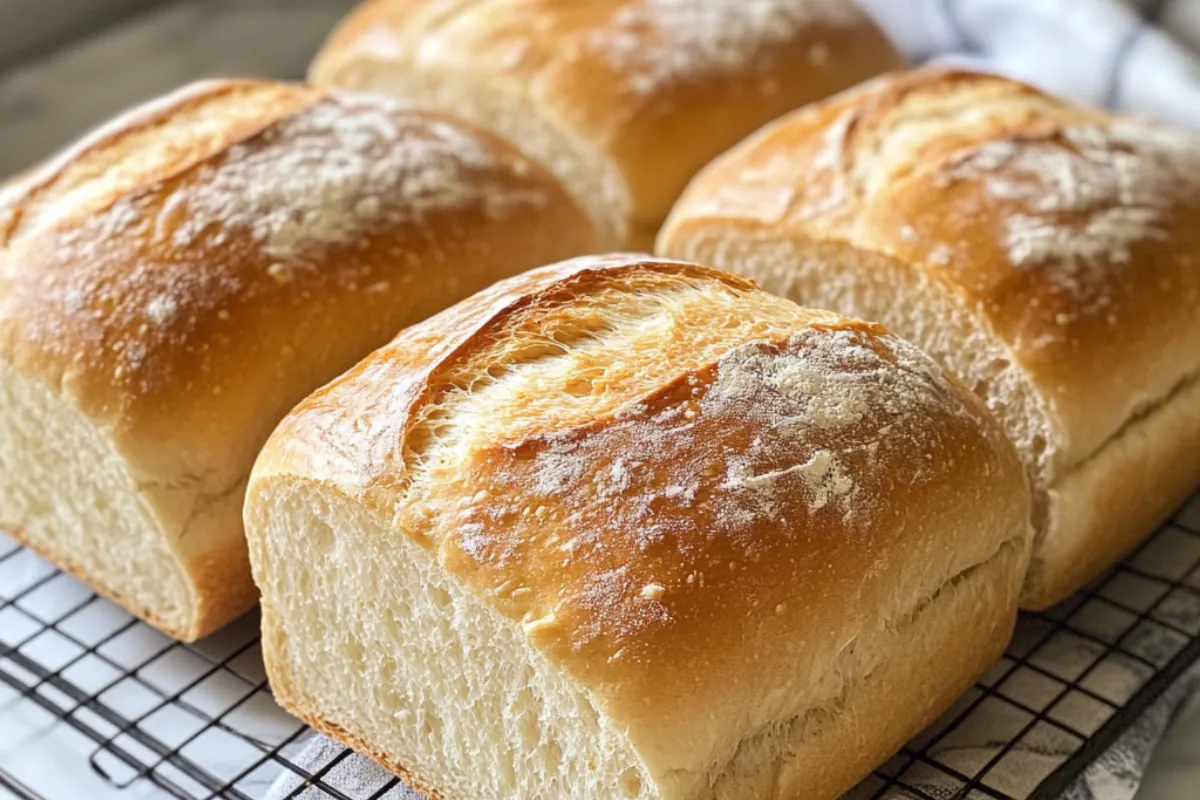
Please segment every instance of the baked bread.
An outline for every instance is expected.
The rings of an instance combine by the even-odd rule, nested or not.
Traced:
[[[295,409],[274,433],[254,468],[245,514],[255,576],[263,595],[264,654],[276,698],[314,727],[372,756],[438,798],[836,798],[948,706],[1002,652],[1011,632],[1029,545],[1028,490],[1018,456],[982,403],[911,345],[876,326],[801,308],[726,272],[648,257],[614,256],[574,260],[511,278],[408,330]]]
[[[423,106],[447,110],[499,133],[551,168],[590,214],[611,248],[651,249],[657,229],[689,179],[707,162],[765,123],[790,110],[888,70],[901,68],[905,61],[870,19],[849,0],[455,0],[372,0],[353,12],[332,35],[310,68],[310,79],[319,85],[393,93]]]
[[[1200,482],[1200,225],[1200,138],[1161,126],[1071,106],[1017,82],[966,72],[929,69],[882,79],[771,124],[706,169],[680,201],[658,242],[663,254],[702,260],[756,277],[765,288],[800,302],[883,323],[918,344],[986,399],[1022,453],[1032,480],[1038,539],[1023,602],[1032,609],[1050,606],[1089,581],[1165,518]]]
[[[240,521],[244,488],[257,451],[276,424],[297,401],[414,322],[504,276],[594,247],[594,230],[551,176],[492,135],[434,115],[403,109],[388,99],[334,94],[288,84],[226,81],[197,84],[132,112],[78,144],[23,185],[0,226],[0,527],[171,635],[191,640],[215,629],[256,602]]]

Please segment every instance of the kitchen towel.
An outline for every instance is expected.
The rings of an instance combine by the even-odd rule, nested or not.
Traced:
[[[859,0],[914,63],[948,63],[996,72],[1034,84],[1049,92],[1083,103],[1153,117],[1200,131],[1200,0]]]

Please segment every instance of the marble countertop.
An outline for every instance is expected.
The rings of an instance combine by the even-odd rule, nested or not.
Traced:
[[[214,76],[264,76],[297,79],[329,28],[354,4],[351,0],[34,0],[9,0],[0,11],[0,177],[30,166],[121,109],[195,79]],[[96,745],[0,684],[0,768],[51,800],[119,800],[165,796],[144,781],[125,791],[115,791],[90,768],[88,759]],[[1137,800],[1179,800],[1200,795],[1200,702],[1181,716],[1169,738],[1160,747]],[[18,37],[12,36],[24,6],[26,14],[64,14],[77,9],[93,27],[98,19],[111,21],[91,34],[81,35],[77,26],[40,19]],[[0,800],[11,795],[0,787]],[[30,37],[41,37],[40,48]]]

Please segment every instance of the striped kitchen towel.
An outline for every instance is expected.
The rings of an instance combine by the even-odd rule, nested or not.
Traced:
[[[998,72],[1078,102],[1156,118],[1200,131],[1200,0],[860,0],[914,63],[939,62]]]

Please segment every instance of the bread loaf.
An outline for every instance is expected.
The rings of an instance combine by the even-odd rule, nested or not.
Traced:
[[[518,800],[522,798],[836,798],[948,706],[1003,650],[1011,631],[1029,544],[1028,490],[1018,455],[981,402],[911,345],[876,326],[801,308],[730,274],[680,262],[614,255],[574,260],[506,280],[406,331],[296,408],[276,430],[254,468],[245,513],[255,577],[263,593],[264,654],[279,702],[318,729],[369,754],[436,797]]]
[[[595,220],[609,248],[650,249],[657,229],[689,179],[703,165],[761,125],[794,108],[904,64],[901,56],[852,0],[372,0],[350,15],[330,38],[310,69],[310,78],[319,85],[393,93],[422,106],[450,111],[499,133],[551,168]]]
[[[409,325],[505,275],[594,247],[594,231],[551,176],[490,134],[380,98],[333,94],[292,85],[251,82],[210,82],[187,88],[126,115],[82,142],[20,186],[0,224],[0,527],[175,637],[193,640],[248,609],[256,600],[240,521],[244,487],[258,449],[291,405]]]
[[[935,356],[986,401],[1006,427],[1023,456],[1033,483],[1038,540],[1023,602],[1034,609],[1049,606],[1080,587],[1145,535],[1200,483],[1200,229],[1200,138],[1158,125],[1074,107],[1014,81],[959,71],[924,70],[880,80],[774,122],[714,163],[691,185],[662,232],[658,250],[667,255],[699,259],[756,277],[765,288],[801,302],[884,323]]]

